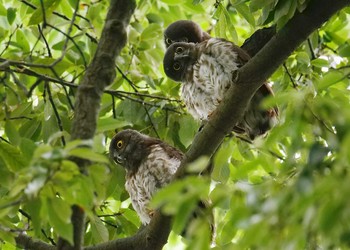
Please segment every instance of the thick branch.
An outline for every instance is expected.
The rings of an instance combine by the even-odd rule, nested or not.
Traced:
[[[112,83],[115,77],[115,59],[125,45],[127,40],[126,29],[130,21],[131,16],[136,6],[135,1],[125,0],[111,0],[110,7],[107,16],[104,28],[102,32],[100,41],[93,59],[86,71],[83,79],[78,88],[75,105],[75,116],[73,121],[71,135],[72,139],[92,139],[95,135],[98,114],[100,107],[101,97],[105,87]],[[58,250],[75,250],[82,249],[82,245],[83,239],[85,214],[82,208],[76,205],[72,207],[73,213],[72,217],[73,231],[73,239],[74,245],[72,246],[61,237],[58,242]],[[81,159],[74,159],[83,174],[85,172],[89,162]]]
[[[328,0],[312,0],[306,10],[302,13],[297,13],[283,29],[279,31],[263,49],[243,67],[238,72],[236,83],[230,89],[225,98],[212,117],[212,118],[196,136],[182,164],[178,173],[179,177],[183,176],[184,168],[188,162],[193,161],[203,155],[211,156],[219,146],[226,135],[242,116],[249,101],[255,92],[263,83],[283,62],[314,30],[320,26],[339,10],[349,4],[349,0],[337,0],[330,6]],[[170,229],[170,219],[160,214],[156,214],[149,225],[137,234],[131,237],[86,248],[90,250],[101,249],[105,250],[114,249],[161,249],[166,242]],[[161,236],[161,238],[157,243],[147,240]]]
[[[22,247],[23,249],[27,249],[46,250],[55,250],[56,248],[56,247],[39,240],[36,240],[25,234],[20,233],[15,239],[17,244],[17,245]]]
[[[110,8],[107,16],[106,21],[96,53],[86,72],[84,77],[78,89],[75,107],[75,117],[72,128],[72,139],[89,139],[93,138],[96,128],[97,117],[100,106],[100,102],[101,96],[105,87],[112,83],[112,82],[115,77],[115,68],[114,68],[116,56],[120,54],[120,52],[126,43],[126,28],[129,23],[132,14],[136,6],[134,1],[124,0],[112,0]]]
[[[238,71],[236,83],[229,90],[224,100],[213,115],[212,118],[196,136],[190,149],[187,154],[187,160],[192,161],[203,155],[211,155],[215,151],[222,141],[224,137],[241,118],[248,103],[256,91],[303,41],[316,29],[320,26],[339,10],[350,4],[348,0],[338,0],[330,4],[328,0],[312,0],[306,9],[301,13],[296,13],[294,17],[245,65]]]

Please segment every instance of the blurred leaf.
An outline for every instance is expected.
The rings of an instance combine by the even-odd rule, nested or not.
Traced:
[[[7,168],[11,171],[16,172],[27,166],[28,162],[26,162],[21,152],[15,147],[9,144],[2,142],[0,142],[0,157],[5,163]]]
[[[16,128],[15,123],[14,121],[8,120],[5,124],[5,133],[12,145],[18,146],[21,140],[21,137],[18,132]]]
[[[333,85],[338,83],[342,80],[344,79],[344,75],[340,72],[336,71],[331,71],[326,74],[318,81],[317,85],[316,85],[319,90],[323,90],[328,88]]]
[[[62,0],[46,0],[44,3],[44,5],[45,17],[48,18],[57,7],[61,1]],[[41,8],[37,8],[33,13],[30,18],[28,25],[36,25],[43,21],[43,9]]]
[[[73,244],[73,226],[70,220],[71,214],[71,208],[69,204],[58,198],[50,198],[52,199],[47,199],[47,209],[49,217],[49,221],[50,221],[57,232],[57,233],[71,244]]]
[[[133,125],[131,123],[124,120],[115,119],[111,117],[106,117],[108,118],[99,118],[97,124],[97,132],[99,133],[107,131],[113,131],[120,128]]]
[[[23,30],[17,30],[16,35],[16,40],[18,45],[20,46],[24,53],[28,53],[30,50],[30,46],[26,36],[25,35],[22,31]]]
[[[92,162],[109,163],[109,162],[108,158],[103,155],[96,153],[90,148],[82,147],[78,148],[75,148],[69,151],[68,153],[69,155],[92,161]]]
[[[329,62],[327,60],[319,58],[312,60],[311,63],[312,65],[320,68],[323,67],[329,67]]]
[[[177,5],[184,2],[184,0],[178,0],[180,1],[174,0],[162,0],[160,1],[170,5]]]
[[[193,162],[189,163],[186,167],[186,171],[189,173],[199,173],[205,170],[208,165],[209,161],[210,161],[208,157],[206,156],[201,156]]]
[[[13,22],[16,18],[17,9],[13,8],[12,9],[11,7],[7,9],[7,19],[10,25],[12,25]]]
[[[350,44],[348,43],[344,43],[346,44],[341,45],[339,49],[339,52],[338,52],[340,56],[345,57],[350,57]]]
[[[251,12],[249,8],[246,4],[247,3],[242,3],[234,6],[238,13],[242,15],[249,24],[254,27],[255,25],[255,21],[254,17]]]

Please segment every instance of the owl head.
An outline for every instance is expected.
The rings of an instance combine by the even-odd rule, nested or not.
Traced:
[[[114,162],[119,164],[123,166],[128,172],[136,172],[142,160],[148,155],[149,151],[149,147],[152,142],[151,138],[136,131],[131,129],[127,129],[118,133],[112,138],[109,149],[109,153],[110,157]]]
[[[175,22],[171,24],[170,24],[164,32],[164,40],[166,47],[169,47],[172,43],[179,42],[188,42],[197,43],[201,42],[210,38],[210,35],[202,30],[199,25],[192,21],[188,20],[179,20]]]
[[[168,77],[175,81],[182,82],[186,80],[186,76],[188,72],[192,70],[193,64],[197,61],[198,57],[198,49],[194,43],[176,42],[169,46],[165,54],[163,62],[164,71]]]

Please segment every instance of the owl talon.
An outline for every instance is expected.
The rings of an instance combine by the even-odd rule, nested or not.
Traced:
[[[148,213],[151,218],[155,215],[155,211],[153,210],[149,211]]]

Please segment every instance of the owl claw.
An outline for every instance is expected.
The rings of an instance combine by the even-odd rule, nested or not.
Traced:
[[[151,218],[155,215],[155,211],[153,210],[152,210],[148,212],[148,214]]]

